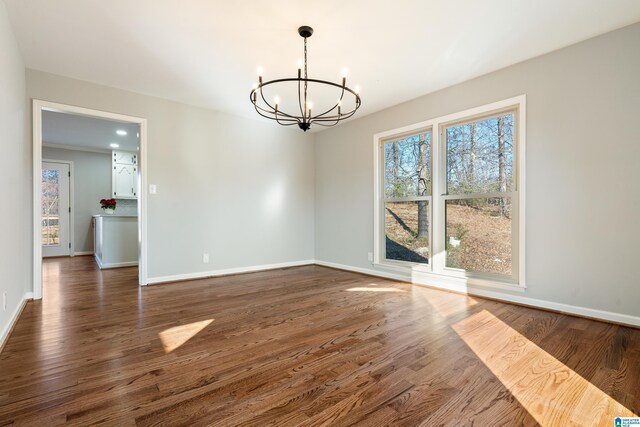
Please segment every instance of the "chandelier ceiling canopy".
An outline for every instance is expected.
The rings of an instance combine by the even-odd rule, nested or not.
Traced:
[[[307,40],[313,33],[313,29],[308,26],[302,26],[297,29],[299,34],[304,40],[304,62],[298,65],[297,77],[276,79],[268,81],[263,80],[262,69],[258,70],[259,80],[250,93],[250,99],[257,113],[284,126],[296,125],[305,132],[314,124],[322,126],[333,126],[343,120],[353,116],[361,104],[358,87],[352,89],[346,86],[346,70],[344,70],[341,83],[309,78],[308,73]],[[312,96],[316,96],[322,99],[331,99],[332,92],[336,100],[324,105],[314,105]]]

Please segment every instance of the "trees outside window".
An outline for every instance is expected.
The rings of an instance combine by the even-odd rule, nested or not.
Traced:
[[[442,198],[445,204],[446,238],[446,266],[472,271],[499,274],[510,276],[512,272],[512,235],[511,204],[513,184],[514,112],[509,112],[477,120],[450,125],[444,128],[444,133],[446,152],[446,193]]]

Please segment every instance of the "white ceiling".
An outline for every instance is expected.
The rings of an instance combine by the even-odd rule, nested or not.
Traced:
[[[59,145],[69,148],[81,148],[97,151],[109,152],[115,148],[110,147],[111,142],[119,145],[118,150],[129,151],[137,151],[138,145],[138,124],[129,123],[51,111],[44,111],[42,121],[43,143],[50,145]],[[126,131],[127,135],[117,135],[118,130]]]
[[[294,76],[302,51],[302,40],[295,31],[299,25],[311,25],[316,31],[309,41],[309,77],[339,81],[342,67],[350,68],[348,83],[361,85],[363,103],[358,117],[618,28],[640,21],[640,0],[632,0],[256,0],[252,1],[170,0],[5,0],[13,27],[27,67],[249,117],[257,117],[248,99],[258,65],[264,66],[266,79]]]

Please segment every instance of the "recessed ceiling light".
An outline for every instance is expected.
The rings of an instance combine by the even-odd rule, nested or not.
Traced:
[[[112,148],[119,148],[119,144],[115,143],[111,143],[110,146]]]
[[[121,136],[125,136],[127,135],[127,131],[123,130],[117,130],[116,133]]]

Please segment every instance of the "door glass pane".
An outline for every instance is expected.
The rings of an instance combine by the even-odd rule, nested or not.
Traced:
[[[507,275],[512,275],[512,224],[511,197],[502,198],[479,198],[456,200],[446,200],[446,266],[480,272]]]
[[[430,255],[429,238],[429,226],[430,218],[428,201],[412,201],[410,202],[393,202],[385,203],[385,249],[386,259],[412,262],[417,263],[428,263]]]
[[[46,246],[55,245],[59,245],[59,171],[52,169],[42,169],[42,204],[41,208],[42,220],[42,244]]]
[[[384,142],[384,163],[385,169],[384,180],[385,198],[399,198],[431,195],[431,131],[426,131],[414,135],[390,141]]]
[[[513,191],[514,117],[513,112],[478,121],[451,126],[446,129],[447,190],[449,194],[464,194]]]

